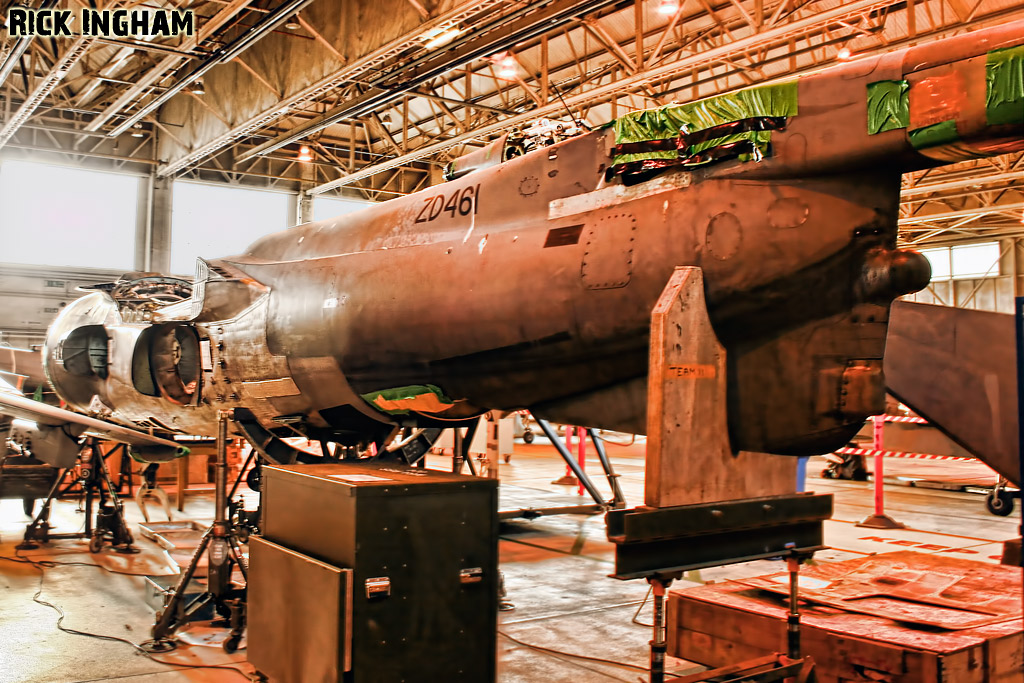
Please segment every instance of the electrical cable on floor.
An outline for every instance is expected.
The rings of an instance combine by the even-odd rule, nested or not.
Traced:
[[[507,639],[521,646],[542,652],[558,656],[562,656],[605,664],[630,669],[647,672],[647,667],[595,657],[562,651],[538,645],[527,643],[516,638],[503,631],[499,630],[498,633]]]
[[[649,588],[644,599],[638,607],[631,620],[634,624],[649,628],[653,628],[653,623],[650,624],[642,622],[637,618],[651,596],[653,589],[653,584],[649,586]]]
[[[36,603],[56,611],[59,617],[55,626],[62,632],[74,635],[127,644],[152,661],[168,666],[190,669],[217,669],[233,671],[248,680],[252,678],[239,668],[226,665],[199,665],[174,662],[158,659],[137,644],[125,638],[82,631],[63,626],[66,614],[60,607],[41,599],[45,577],[45,568],[52,568],[56,566],[87,566],[100,568],[110,573],[133,576],[134,574],[112,570],[95,563],[54,561],[55,560],[34,560],[20,555],[16,557],[0,556],[0,560],[30,565],[40,571],[40,579],[38,587],[31,599]],[[617,661],[558,650],[524,642],[499,629],[499,634],[518,645],[555,656],[561,656],[640,671],[648,671],[646,667]],[[645,604],[650,594],[650,589],[641,607]],[[639,608],[633,619],[634,623],[639,623],[635,618]],[[672,677],[679,677],[673,674],[666,674]]]
[[[36,603],[54,610],[58,613],[59,617],[56,623],[57,629],[68,634],[93,638],[101,640],[120,642],[128,645],[154,662],[181,669],[216,669],[232,671],[243,677],[248,681],[252,680],[250,676],[241,669],[233,666],[223,665],[204,665],[170,662],[156,658],[136,643],[121,637],[92,633],[66,627],[62,623],[66,615],[61,608],[40,598],[43,590],[45,575],[45,568],[60,565],[73,565],[98,567],[112,573],[132,576],[136,575],[108,569],[99,564],[78,562],[64,562],[48,560],[42,560],[38,561],[19,556],[14,558],[6,556],[0,556],[2,560],[31,565],[40,572],[39,586],[31,599]]]
[[[86,566],[99,568],[109,573],[130,576],[139,576],[138,574],[111,569],[99,564],[73,561],[43,560],[35,560],[22,555],[16,549],[14,557],[4,556],[0,556],[0,560],[34,565],[38,568],[53,568],[59,566]]]

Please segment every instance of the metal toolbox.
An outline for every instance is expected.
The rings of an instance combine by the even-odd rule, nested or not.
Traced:
[[[264,467],[262,488],[264,540],[334,568],[351,570],[351,614],[329,616],[330,624],[341,624],[336,660],[343,671],[344,652],[350,652],[351,671],[318,680],[341,680],[347,683],[451,680],[487,682],[495,679],[498,574],[497,559],[497,481],[393,465],[347,464]],[[256,667],[277,681],[301,681],[294,668],[275,666],[277,658],[295,658],[293,650],[303,646],[294,632],[300,622],[311,635],[323,627],[311,614],[305,623],[302,604],[329,599],[311,583],[276,569],[276,579],[260,569],[260,549],[251,557],[253,591],[250,596],[249,658]],[[273,582],[281,597],[274,601],[281,615],[268,615],[259,601],[265,600],[259,581]],[[277,654],[265,657],[260,645],[276,628],[280,641]],[[275,669],[292,672],[274,678]]]

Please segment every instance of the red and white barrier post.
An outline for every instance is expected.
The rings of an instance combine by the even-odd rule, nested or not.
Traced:
[[[580,495],[582,495],[583,485],[576,477],[567,463],[564,476],[551,482],[553,484],[558,485],[579,486]],[[565,447],[566,451],[571,457],[572,449],[572,437],[573,433],[577,428],[573,426],[565,425]],[[582,443],[583,428],[579,428],[579,432],[581,439],[581,449],[583,448]]]
[[[860,527],[887,529],[905,528],[905,525],[894,520],[884,513],[884,498],[883,433],[886,416],[881,415],[872,417],[873,428],[872,449],[874,453],[874,469],[873,467],[875,513],[856,525]]]
[[[578,447],[578,462],[581,472],[585,472],[586,446],[586,430],[582,427],[577,427]],[[578,495],[584,495],[584,487],[582,481],[579,481],[578,486]]]

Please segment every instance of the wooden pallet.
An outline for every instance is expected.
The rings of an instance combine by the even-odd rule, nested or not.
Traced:
[[[1020,618],[975,628],[952,631],[905,624],[874,615],[848,612],[828,605],[802,605],[802,654],[813,656],[817,664],[818,680],[824,683],[860,683],[873,680],[885,683],[1020,683],[1024,678],[1024,640]],[[712,667],[716,667],[786,650],[786,598],[735,581],[717,585],[670,591],[668,613],[670,655]],[[895,559],[914,563],[924,569],[934,565],[948,571],[951,562],[963,567],[964,572],[983,579],[992,591],[1021,595],[1020,569],[908,551],[890,554]],[[802,576],[825,578],[855,569],[873,558],[858,559],[803,569]]]

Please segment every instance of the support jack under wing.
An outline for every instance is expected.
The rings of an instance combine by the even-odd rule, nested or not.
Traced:
[[[1019,461],[1016,362],[1014,321],[1013,315],[896,300],[891,309],[884,363],[885,382],[890,393],[1012,483],[1020,485]]]

